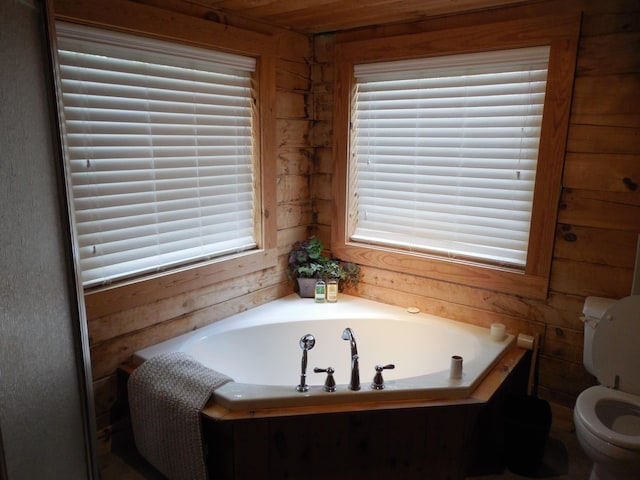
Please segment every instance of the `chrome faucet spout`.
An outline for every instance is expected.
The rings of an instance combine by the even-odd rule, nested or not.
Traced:
[[[351,351],[351,355],[354,356],[354,355],[358,355],[356,341],[353,332],[351,328],[345,328],[345,329],[342,334],[342,339],[344,340],[348,340],[350,343]]]
[[[360,389],[359,364],[359,357],[357,349],[357,344],[353,332],[350,328],[346,328],[342,334],[342,339],[350,342],[351,352],[351,376],[350,380],[349,389],[356,391]]]

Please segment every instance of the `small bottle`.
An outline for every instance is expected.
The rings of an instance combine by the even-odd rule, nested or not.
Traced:
[[[337,302],[338,296],[338,283],[336,279],[329,279],[326,284],[326,302],[333,303]]]
[[[324,303],[326,300],[326,285],[323,279],[318,279],[316,283],[315,289],[315,293],[314,297],[316,303]]]

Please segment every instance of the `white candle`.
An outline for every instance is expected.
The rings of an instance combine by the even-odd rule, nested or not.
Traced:
[[[503,341],[506,335],[505,332],[505,325],[503,324],[497,323],[493,323],[490,327],[490,336],[492,340],[497,341]]]
[[[462,377],[463,358],[457,355],[451,356],[450,377],[452,379],[461,379]]]

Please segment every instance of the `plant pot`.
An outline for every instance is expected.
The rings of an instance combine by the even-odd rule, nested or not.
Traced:
[[[297,278],[298,286],[298,292],[300,297],[305,298],[314,298],[315,292],[315,286],[318,279],[312,278]]]

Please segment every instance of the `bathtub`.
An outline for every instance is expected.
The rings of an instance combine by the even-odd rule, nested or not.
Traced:
[[[216,390],[214,396],[216,403],[230,410],[253,410],[263,408],[288,407],[387,401],[449,399],[468,398],[485,376],[516,341],[511,334],[500,340],[493,339],[489,329],[420,312],[415,308],[402,308],[342,294],[337,303],[316,304],[312,299],[303,299],[293,294],[136,352],[133,357],[134,363],[140,363],[155,355],[171,351],[184,351],[205,365],[234,379]],[[360,362],[361,391],[353,391],[348,388],[351,364],[350,344],[340,337],[346,327],[351,328],[356,339]],[[299,341],[306,333],[315,336],[315,346],[308,351],[307,382],[311,388],[306,392],[297,392],[296,387],[300,382],[302,352]],[[377,391],[371,388],[376,365],[394,364],[396,369],[384,371],[385,388]],[[336,392],[327,392],[323,389],[326,373],[313,373],[314,367],[335,369]],[[451,378],[453,356],[462,357],[462,375],[458,378]]]

